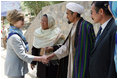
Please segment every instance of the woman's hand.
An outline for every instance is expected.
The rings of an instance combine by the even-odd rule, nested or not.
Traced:
[[[43,55],[42,58],[42,62],[43,64],[47,64],[49,62],[48,57],[49,56]]]
[[[35,67],[35,65],[34,64],[30,64],[32,71]]]
[[[53,47],[46,47],[45,52],[48,53],[53,52]]]
[[[34,61],[42,62],[43,64],[47,64],[49,62],[48,57],[49,56],[44,55],[42,56],[35,56],[33,60]]]

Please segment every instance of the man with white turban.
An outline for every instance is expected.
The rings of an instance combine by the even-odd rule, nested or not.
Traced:
[[[55,56],[57,56],[58,59],[60,59],[64,57],[69,56],[68,62],[68,66],[67,77],[72,78],[72,77],[75,78],[79,78],[88,77],[88,67],[89,55],[92,50],[93,46],[94,48],[95,33],[94,35],[93,25],[90,23],[84,20],[81,16],[81,15],[84,11],[84,7],[76,3],[70,2],[71,3],[67,3],[66,8],[67,8],[67,12],[66,12],[69,25],[71,23],[73,23],[73,25],[68,36],[67,37],[64,44],[56,51],[53,53],[47,56],[48,57],[47,59],[49,60]]]

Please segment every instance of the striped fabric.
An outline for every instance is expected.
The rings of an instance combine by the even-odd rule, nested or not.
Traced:
[[[74,64],[73,67],[73,78],[81,78],[88,77],[88,67],[89,59],[89,55],[92,50],[94,46],[95,36],[92,24],[91,24],[88,22],[82,19],[80,23],[80,20],[77,26],[78,27],[76,32],[75,41],[76,39],[75,43],[76,44],[75,47]]]

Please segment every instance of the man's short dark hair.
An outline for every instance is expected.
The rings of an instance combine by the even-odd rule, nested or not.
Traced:
[[[93,5],[94,3],[96,12],[97,13],[100,11],[98,10],[102,8],[104,11],[106,15],[112,15],[109,10],[108,7],[109,4],[108,1],[93,1],[91,5]]]

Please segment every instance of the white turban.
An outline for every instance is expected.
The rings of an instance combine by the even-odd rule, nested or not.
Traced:
[[[80,14],[82,14],[84,11],[84,7],[76,3],[70,2],[71,3],[67,3],[66,8],[72,11],[72,12],[76,12]]]

